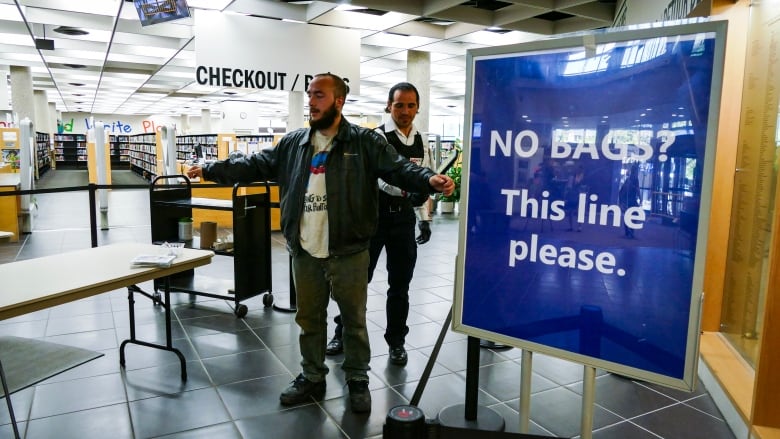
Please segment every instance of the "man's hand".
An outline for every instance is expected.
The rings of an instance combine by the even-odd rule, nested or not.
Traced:
[[[451,195],[455,188],[454,182],[449,176],[442,174],[438,174],[433,176],[429,180],[429,184],[435,191],[440,192],[447,196]]]
[[[201,178],[203,177],[202,168],[198,166],[193,166],[188,169],[186,173],[187,177],[191,179],[197,178]]]
[[[420,235],[416,237],[416,242],[420,245],[426,243],[430,240],[431,234],[430,221],[419,221],[418,226],[420,231]]]
[[[426,195],[419,193],[413,192],[409,192],[411,193],[407,193],[407,199],[409,200],[413,207],[417,207],[421,206],[427,201],[429,197]]]

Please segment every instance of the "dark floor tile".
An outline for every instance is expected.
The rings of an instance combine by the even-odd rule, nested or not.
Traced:
[[[207,358],[243,352],[265,349],[266,345],[261,341],[255,333],[247,329],[242,331],[232,332],[222,332],[208,335],[198,336],[192,336],[191,341],[195,348],[201,358]]]
[[[48,384],[58,382],[68,381],[85,378],[120,373],[122,369],[120,368],[118,348],[100,352],[105,355],[56,375],[42,382],[42,384]]]
[[[29,387],[27,388],[16,392],[11,395],[11,402],[17,422],[24,421],[28,418],[29,411],[33,400],[35,388],[33,387]],[[0,425],[10,424],[10,418],[7,403],[4,399],[0,401]],[[6,436],[0,435],[0,437],[13,437],[11,436]]]
[[[293,376],[296,376],[301,370],[301,365],[300,365],[302,358],[300,354],[299,347],[296,343],[293,345],[275,346],[270,348],[276,357]]]
[[[214,383],[218,385],[281,374],[288,372],[282,363],[278,360],[270,350],[257,350],[204,359],[203,362]]]
[[[381,379],[388,385],[391,386],[420,380],[429,360],[429,357],[416,350],[407,350],[408,356],[408,363],[404,366],[400,366],[389,363],[389,354],[373,356],[370,363],[371,371]],[[437,363],[434,363],[429,376],[433,377],[451,373],[450,371]]]
[[[230,420],[229,415],[215,389],[211,388],[202,389],[135,401],[129,403],[132,422],[137,437],[149,438],[223,423]]]
[[[719,419],[724,419],[724,418],[720,410],[717,406],[712,398],[709,394],[704,394],[689,400],[687,400],[683,403],[685,404],[702,411],[706,413]]]
[[[676,401],[649,388],[639,385],[630,379],[611,374],[597,377],[595,385],[595,402],[605,408],[626,419],[663,408],[677,403]],[[582,382],[568,387],[579,394],[582,394]]]
[[[278,412],[289,408],[280,404],[279,396],[284,389],[290,385],[291,379],[288,373],[222,385],[217,388],[221,397],[233,419],[243,419],[265,414]]]
[[[114,322],[113,315],[109,312],[105,312],[98,314],[90,314],[61,318],[50,317],[48,323],[45,336],[54,336],[82,332],[105,330],[114,328]]]
[[[233,422],[228,422],[180,432],[168,435],[158,436],[159,439],[238,439],[242,439],[242,437],[236,426]]]
[[[582,399],[579,395],[564,387],[559,387],[532,395],[530,403],[531,411],[531,419],[545,429],[560,437],[572,437],[578,435],[581,427]],[[601,407],[595,406],[594,411],[593,428],[598,429],[621,421],[622,419],[615,415],[608,412]]]
[[[410,310],[412,310],[435,322],[443,322],[447,316],[451,308],[451,303],[448,301],[440,301],[436,302],[410,306]]]
[[[584,372],[583,366],[579,364],[561,359],[556,358],[541,354],[534,354],[532,357],[532,369],[540,375],[559,385],[567,385],[582,381]],[[522,354],[522,350],[516,348],[514,351],[519,354],[518,359]]]
[[[107,329],[84,332],[66,334],[47,337],[43,340],[82,348],[92,350],[101,351],[119,347],[117,340],[115,329]]]
[[[635,439],[658,439],[658,436],[642,428],[635,424],[628,421],[624,421],[592,432],[592,439],[624,439],[628,438]]]
[[[300,330],[298,326],[293,322],[291,323],[284,323],[272,326],[253,328],[253,332],[259,337],[266,346],[271,347],[290,345],[298,346],[298,341]]]
[[[139,324],[138,322],[135,326],[135,335],[137,340],[158,344],[166,345],[167,335],[165,321],[165,317],[160,317],[157,322]],[[185,343],[187,335],[183,327],[175,319],[171,323],[171,338],[174,342],[174,345],[179,345]],[[117,339],[119,343],[130,338],[130,326],[115,327]]]
[[[392,389],[386,387],[381,389],[371,390],[372,406],[370,413],[353,413],[347,396],[327,400],[322,403],[323,408],[328,412],[333,419],[337,420],[344,432],[351,438],[363,438],[373,435],[381,434],[389,410],[395,406],[408,404],[408,401]]]
[[[518,412],[508,406],[504,403],[497,404],[488,406],[488,407],[503,418],[505,423],[504,431],[510,433],[520,433],[520,417]],[[523,432],[527,434],[546,437],[553,437],[552,433],[544,429],[534,422],[529,420],[527,432]]]
[[[164,365],[147,368],[126,371],[124,375],[124,382],[127,394],[127,400],[130,401],[167,395],[173,395],[184,392],[210,387],[212,383],[200,361],[190,361],[185,363],[186,367],[187,379],[182,381],[180,363],[171,363]]]
[[[234,333],[250,329],[243,319],[238,318],[232,313],[221,313],[209,316],[194,318],[183,318],[179,316],[180,322],[190,336],[197,336],[218,333]]]
[[[134,439],[133,431],[127,404],[121,403],[108,406],[62,414],[54,416],[30,420],[25,438],[32,439],[36,438],[47,439],[51,438],[64,439],[103,439],[107,438]]]
[[[437,360],[441,365],[454,372],[465,371],[467,366],[466,359],[468,339],[461,339],[452,342],[442,343]],[[480,349],[479,356],[479,362],[480,366],[499,362],[508,361],[506,358],[492,351],[485,349]],[[419,349],[426,355],[430,355],[433,349],[432,345],[431,347],[426,347]]]
[[[684,404],[679,404],[632,419],[632,422],[667,439],[735,439],[734,435],[724,421],[702,412]]]
[[[13,426],[9,423],[0,425],[0,437],[5,438],[13,438],[14,436]],[[21,421],[17,420],[17,429],[21,437],[25,437],[27,426],[27,421]]]
[[[68,381],[40,385],[36,386],[35,398],[32,405],[30,419],[34,419],[122,403],[126,401],[124,386],[120,374],[111,374]]]
[[[412,347],[417,348],[435,345],[442,330],[443,322],[427,322],[422,324],[410,325],[409,328],[409,333],[406,337],[406,343]],[[446,331],[445,333],[445,340],[446,338]]]
[[[334,439],[347,437],[339,429],[338,425],[318,405],[306,405],[283,411],[239,420],[235,422],[244,439],[265,439],[269,438],[280,439],[323,438]]]
[[[34,338],[43,338],[45,333],[47,322],[46,320],[23,321],[12,323],[5,323],[11,320],[5,320],[0,326],[0,336],[12,336]]]
[[[140,369],[170,364],[179,364],[180,359],[174,352],[162,349],[152,348],[150,347],[129,343],[125,345],[125,370],[131,370]],[[197,354],[185,338],[180,340],[174,340],[173,347],[179,350],[185,358],[185,361],[198,359]]]
[[[426,417],[435,417],[443,408],[457,404],[465,404],[465,380],[455,374],[449,374],[431,378],[426,384],[422,392],[422,396],[417,406],[425,412]],[[392,387],[407,399],[411,400],[417,389],[418,382],[411,382]],[[478,405],[490,405],[498,403],[498,400],[483,391],[478,391]]]

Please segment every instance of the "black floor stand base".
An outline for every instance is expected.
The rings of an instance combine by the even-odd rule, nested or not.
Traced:
[[[450,427],[463,429],[487,431],[503,431],[505,427],[505,422],[502,416],[492,409],[484,406],[477,406],[477,415],[475,420],[471,421],[465,419],[465,404],[457,404],[443,408],[439,413],[437,419],[439,424],[445,427]]]
[[[497,350],[512,349],[512,346],[505,345],[496,343],[492,341],[481,339],[480,340],[480,347],[490,349]]]

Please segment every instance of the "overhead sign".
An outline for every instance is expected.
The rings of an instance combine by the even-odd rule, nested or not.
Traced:
[[[464,177],[453,325],[457,331],[673,387],[691,390],[695,381],[705,252],[726,24],[722,22],[700,23],[609,32],[469,51],[464,152]]]
[[[330,72],[343,78],[348,82],[351,93],[359,93],[360,36],[357,31],[332,27],[286,22],[263,18],[221,13],[217,11],[198,10],[195,16],[195,26],[196,82],[202,85],[278,91],[305,91],[314,74]]]

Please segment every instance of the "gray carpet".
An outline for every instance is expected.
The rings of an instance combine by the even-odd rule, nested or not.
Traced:
[[[37,189],[47,189],[69,187],[74,187],[85,186],[89,184],[88,171],[86,170],[66,170],[57,169],[49,171],[45,174],[34,184]]]
[[[150,182],[145,179],[136,173],[132,171],[128,170],[112,170],[111,174],[112,180],[112,184],[117,185],[144,185],[148,186]]]
[[[56,169],[46,173],[36,182],[35,187],[38,189],[45,189],[87,186],[89,182],[88,170],[64,170]],[[119,185],[144,185],[148,186],[149,182],[137,174],[129,170],[112,170],[111,174],[112,184]]]
[[[10,393],[21,390],[60,373],[104,355],[99,352],[33,339],[22,338],[13,336],[0,336],[0,357]],[[6,395],[0,386],[0,397]]]

